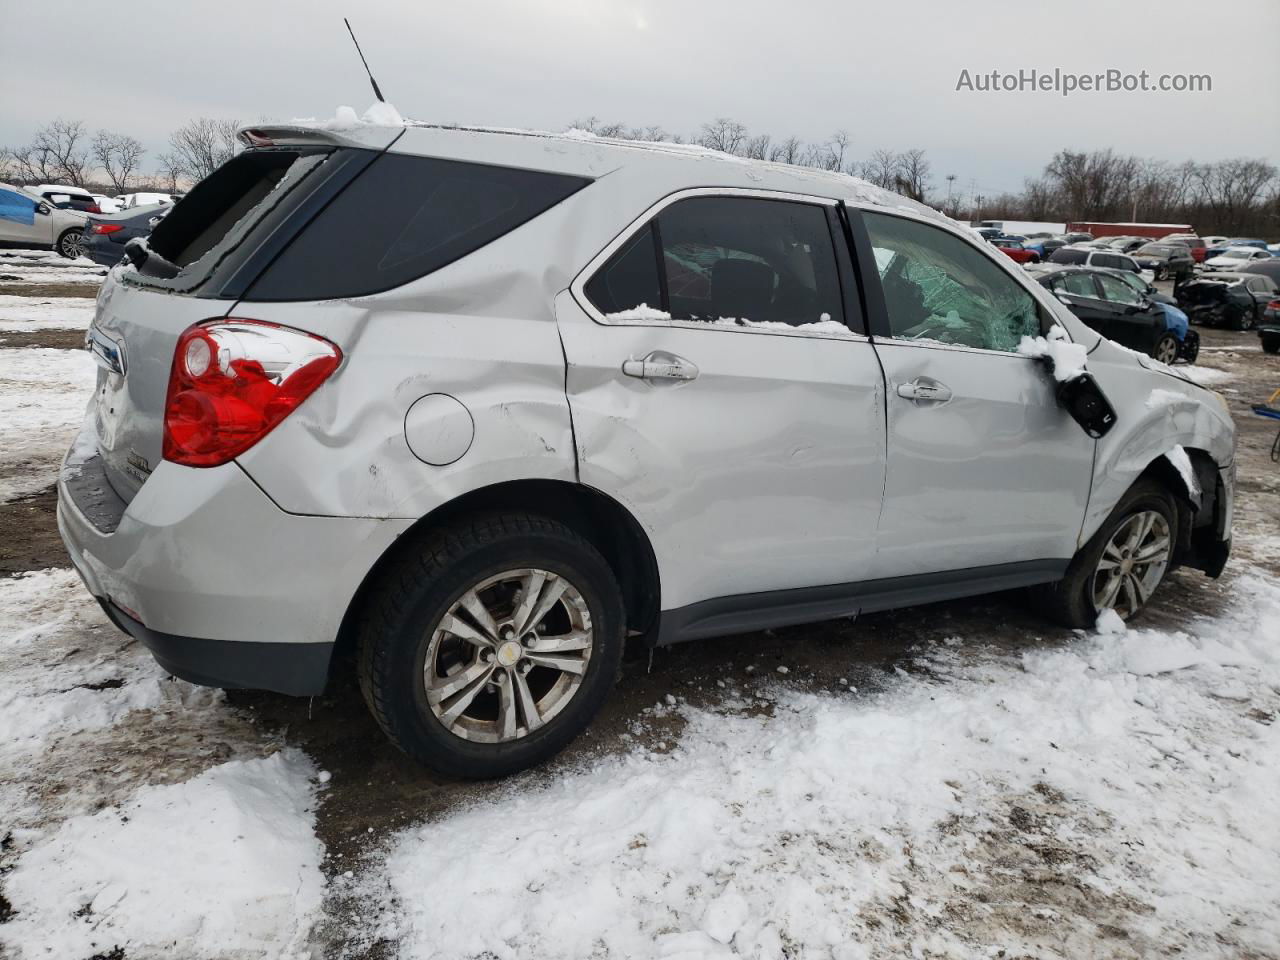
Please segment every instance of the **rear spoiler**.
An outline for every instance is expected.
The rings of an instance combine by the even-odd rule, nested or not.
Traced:
[[[385,150],[403,133],[404,126],[386,126],[357,121],[345,123],[330,120],[321,122],[296,121],[289,123],[271,122],[242,127],[237,132],[237,138],[247,147],[332,145],[366,149]]]

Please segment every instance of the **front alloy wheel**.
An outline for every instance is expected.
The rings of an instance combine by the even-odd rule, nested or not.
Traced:
[[[1164,333],[1153,349],[1152,356],[1158,361],[1171,366],[1178,358],[1179,346],[1176,337],[1170,333]]]
[[[1172,557],[1173,540],[1168,519],[1157,510],[1145,510],[1131,515],[1115,531],[1106,544],[1096,566],[1093,579],[1092,596],[1095,611],[1112,609],[1124,620],[1128,620],[1143,607],[1164,576]]]
[[[425,661],[424,674],[427,701],[434,716],[452,734],[466,740],[484,743],[500,743],[524,738],[555,718],[577,694],[591,657],[593,633],[590,612],[581,592],[566,578],[546,570],[522,568],[490,576],[464,592],[435,627]]]

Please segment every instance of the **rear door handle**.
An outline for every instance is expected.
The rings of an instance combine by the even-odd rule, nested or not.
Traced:
[[[943,403],[950,400],[953,395],[951,389],[944,384],[927,377],[919,377],[911,381],[897,385],[896,391],[898,396],[911,400],[916,404]]]
[[[662,380],[691,381],[699,375],[698,367],[689,360],[664,351],[653,351],[642,359],[628,359],[622,363],[622,372],[627,376],[650,380]]]

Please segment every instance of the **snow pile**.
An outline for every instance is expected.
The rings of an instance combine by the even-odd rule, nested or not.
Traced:
[[[632,308],[605,314],[606,320],[617,321],[665,321],[673,319],[671,314],[658,308],[649,307],[647,303],[642,303]]]
[[[1207,386],[1230,381],[1236,379],[1236,375],[1227,371],[1201,365],[1187,365],[1179,368],[1179,372],[1201,386]]]
[[[0,295],[0,343],[5,332],[23,332],[54,329],[75,329],[86,330],[94,317],[95,301],[89,298],[64,297],[35,298],[18,296]]]
[[[0,503],[42,489],[51,483],[55,469],[82,420],[84,411],[95,384],[97,367],[87,351],[41,348],[0,349]]]
[[[598,956],[797,957],[1095,955],[1120,942],[1128,955],[1238,956],[1280,950],[1280,834],[1274,829],[1280,788],[1280,724],[1273,723],[1280,677],[1280,586],[1270,581],[1236,580],[1239,605],[1223,619],[1185,633],[1130,629],[1105,621],[1101,632],[1064,645],[1017,645],[1007,652],[944,643],[882,694],[867,698],[776,689],[770,717],[726,703],[723,714],[682,706],[687,728],[671,753],[633,753],[545,783],[528,777],[462,813],[406,831],[391,849],[382,876],[366,880],[370,906],[396,903],[382,915],[380,935],[397,940],[405,958]]]
[[[118,947],[131,960],[180,955],[206,958],[307,956],[300,949],[323,897],[324,881],[319,868],[324,849],[314,834],[313,764],[297,751],[283,751],[268,758],[224,763],[182,784],[142,787],[128,803],[69,820],[23,856],[4,884],[16,916],[0,928],[0,939],[23,958],[105,956]]]
[[[1063,328],[1055,323],[1046,336],[1029,337],[1024,335],[1021,339],[1017,350],[1020,355],[1051,360],[1054,378],[1060,382],[1070,381],[1085,372],[1087,350],[1084,345],[1071,342]]]
[[[1180,445],[1175,445],[1171,450],[1166,452],[1165,456],[1178,472],[1193,500],[1198,503],[1201,490],[1199,481],[1186,450]]]

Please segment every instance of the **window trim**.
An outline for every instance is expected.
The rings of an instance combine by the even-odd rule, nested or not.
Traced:
[[[869,235],[863,217],[864,212],[910,221],[937,229],[972,247],[1002,271],[1030,296],[1041,310],[1041,336],[1046,335],[1045,316],[1054,325],[1061,327],[1071,343],[1075,341],[1069,326],[1057,314],[1057,307],[1050,303],[1052,296],[1044,287],[1030,279],[1021,266],[1005,255],[993,253],[999,249],[987,243],[975,243],[959,229],[929,217],[918,215],[911,211],[896,210],[844,201],[854,245],[854,262],[859,285],[867,299],[867,320],[870,339],[878,344],[1005,357],[1038,363],[1038,358],[1008,351],[931,341],[927,342],[899,339],[892,337],[879,271],[876,266]]]
[[[831,215],[838,215],[839,201],[832,198],[766,189],[729,187],[696,187],[680,189],[662,197],[630,222],[578,272],[569,285],[570,292],[578,306],[596,323],[605,326],[661,327],[743,334],[800,337],[811,339],[869,341],[870,337],[850,325],[861,320],[865,331],[865,315],[860,308],[857,291],[848,289],[850,283],[857,283],[856,271],[845,277],[849,256],[841,257],[840,244],[849,242],[847,237],[833,229]],[[742,326],[697,320],[671,320],[609,319],[586,297],[585,286],[613,255],[640,232],[653,226],[662,211],[680,201],[695,197],[749,198],[799,203],[826,209],[824,214],[836,261],[846,333],[823,330],[806,330],[804,325],[786,329]],[[659,281],[665,292],[666,280],[661,264],[660,229],[653,228],[659,256]]]

